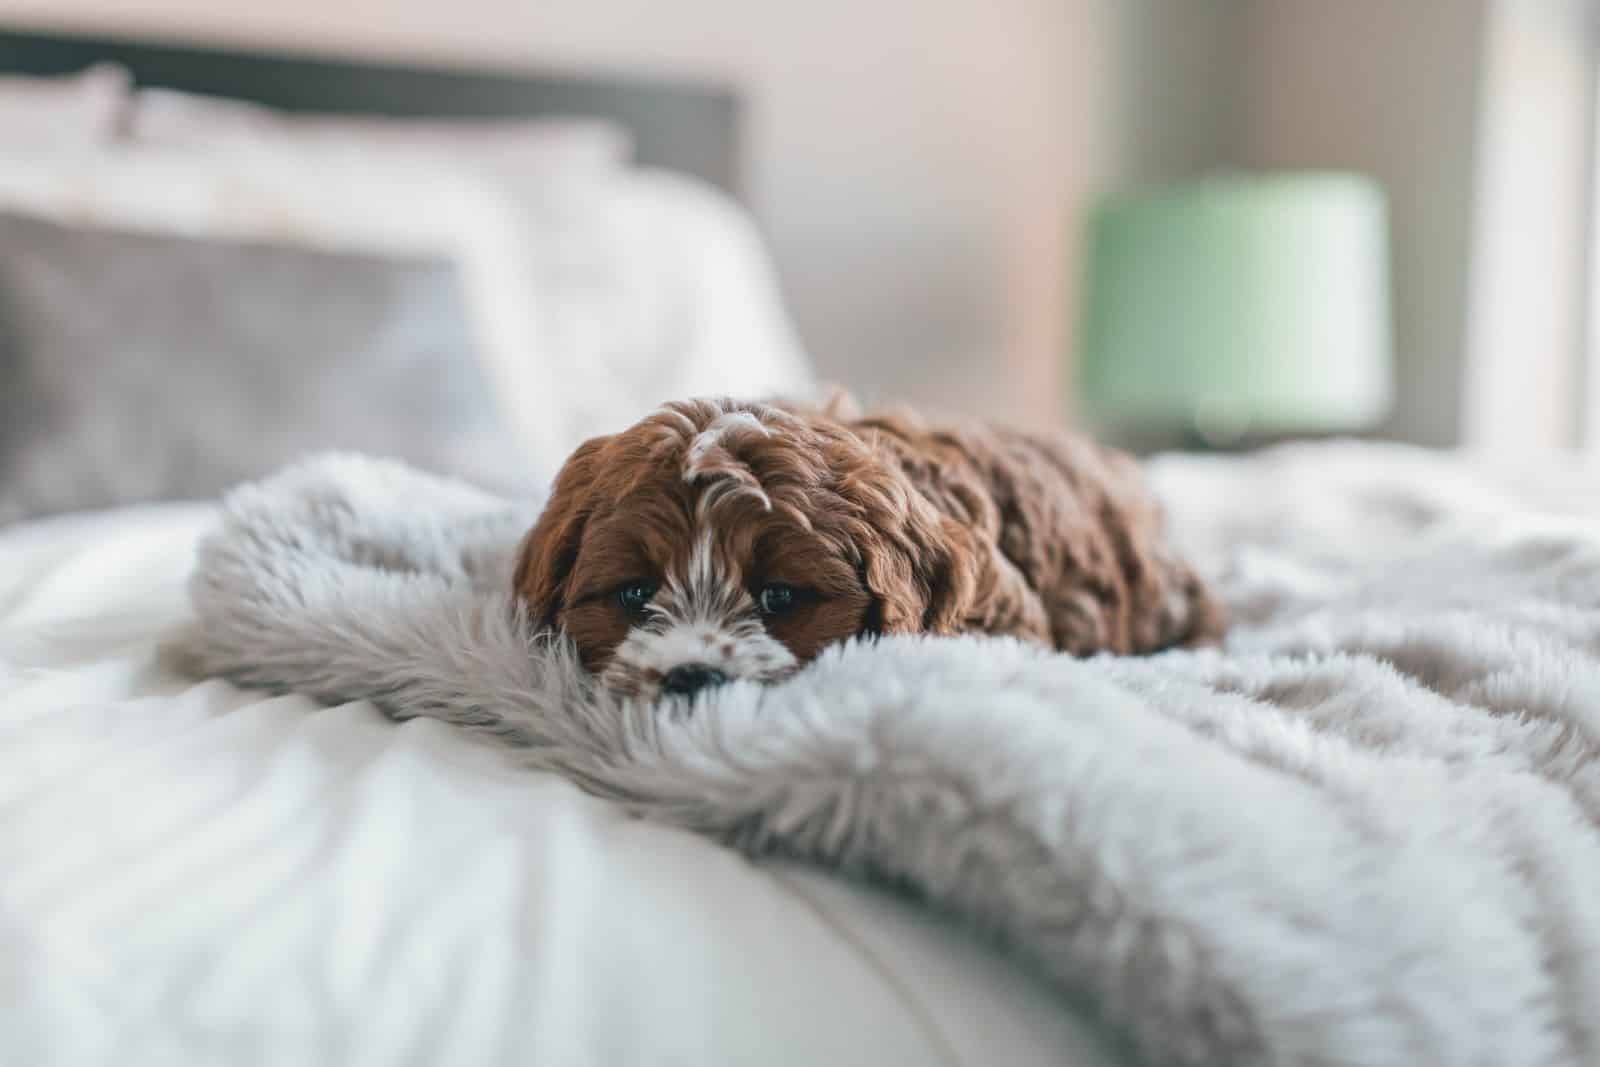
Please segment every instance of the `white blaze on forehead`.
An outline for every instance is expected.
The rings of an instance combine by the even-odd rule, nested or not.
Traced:
[[[653,617],[676,622],[730,620],[752,611],[755,604],[731,574],[718,572],[711,531],[701,530],[684,565],[668,572],[665,586],[646,608]]]
[[[691,600],[703,603],[712,599],[714,593],[727,593],[726,582],[720,583],[716,574],[711,532],[702,530],[698,535],[687,564],[685,578],[686,593]]]
[[[702,472],[701,467],[709,453],[721,446],[726,435],[737,429],[744,429],[766,437],[770,431],[752,411],[738,411],[721,415],[714,420],[692,440],[685,461],[684,480],[693,482]]]
[[[703,516],[722,500],[747,495],[757,499],[765,510],[771,511],[772,503],[753,475],[745,471],[745,477],[722,470],[707,469],[708,458],[722,448],[729,433],[744,431],[768,437],[770,430],[755,411],[736,411],[720,415],[691,440],[684,463],[683,481],[693,484],[708,476],[720,480],[709,486],[699,502],[698,509]]]

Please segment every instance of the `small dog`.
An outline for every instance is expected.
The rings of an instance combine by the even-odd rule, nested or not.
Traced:
[[[1222,611],[1204,583],[1164,540],[1162,516],[1132,459],[1082,438],[1037,436],[973,424],[932,426],[910,415],[858,416],[843,399],[821,407],[697,399],[669,404],[625,432],[585,442],[561,469],[546,509],[519,548],[514,590],[535,621],[564,630],[601,684],[628,696],[686,696],[731,679],[774,682],[791,674],[828,646],[858,636],[901,633],[1013,635],[1077,655],[1144,652],[1211,641],[1223,631]]]

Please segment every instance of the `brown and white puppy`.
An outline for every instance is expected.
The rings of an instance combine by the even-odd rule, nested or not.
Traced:
[[[536,621],[564,630],[601,683],[629,696],[685,695],[731,679],[779,681],[835,643],[861,635],[983,633],[1019,636],[1075,654],[1141,653],[1214,639],[1222,630],[1222,614],[1204,583],[1165,542],[1161,515],[1132,459],[1081,438],[1037,436],[973,424],[931,426],[907,415],[856,417],[837,404],[824,408],[717,400],[673,402],[623,433],[588,441],[563,466],[546,509],[520,547],[514,589]]]

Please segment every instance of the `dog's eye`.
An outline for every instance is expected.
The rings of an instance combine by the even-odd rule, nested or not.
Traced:
[[[639,615],[656,593],[656,586],[647,582],[630,582],[619,589],[617,595],[620,606],[630,615]]]
[[[761,611],[765,614],[779,614],[791,608],[797,599],[794,587],[780,583],[770,583],[761,588],[758,599]]]

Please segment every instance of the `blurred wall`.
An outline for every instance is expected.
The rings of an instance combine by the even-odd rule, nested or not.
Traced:
[[[1595,233],[1596,90],[1600,77],[1593,0],[1489,0],[1473,219],[1474,239],[1465,354],[1462,438],[1473,446],[1503,452],[1577,445],[1587,429],[1589,447],[1595,445],[1593,412],[1600,411],[1600,378],[1589,367],[1592,261]]]
[[[1385,185],[1391,213],[1397,392],[1395,410],[1385,430],[1394,436],[1430,444],[1452,444],[1460,438],[1472,259],[1475,183],[1482,110],[1486,14],[1491,0],[1106,0],[1107,104],[1097,187],[1190,179],[1216,169],[1349,169],[1372,175]]]
[[[1422,443],[1444,445],[1458,441],[1463,391],[1475,170],[1487,0],[1247,0],[1246,122],[1240,161],[1255,167],[1348,168],[1379,178],[1388,193],[1391,219],[1397,393],[1390,433]]]
[[[1249,116],[1246,89],[1249,6],[1241,0],[1098,0],[1104,58],[1099,72],[1103,82],[1095,115],[1094,186],[1098,188],[1177,182],[1239,163]]]
[[[1054,422],[1064,406],[1062,362],[1074,274],[1068,270],[1068,242],[1084,183],[1099,29],[1093,0],[814,0],[804,3],[734,0],[410,0],[0,0],[0,18],[51,26],[455,61],[480,60],[720,77],[745,87],[749,108],[747,176],[750,200],[775,248],[789,304],[824,373],[878,394],[986,412],[1033,424]]]

